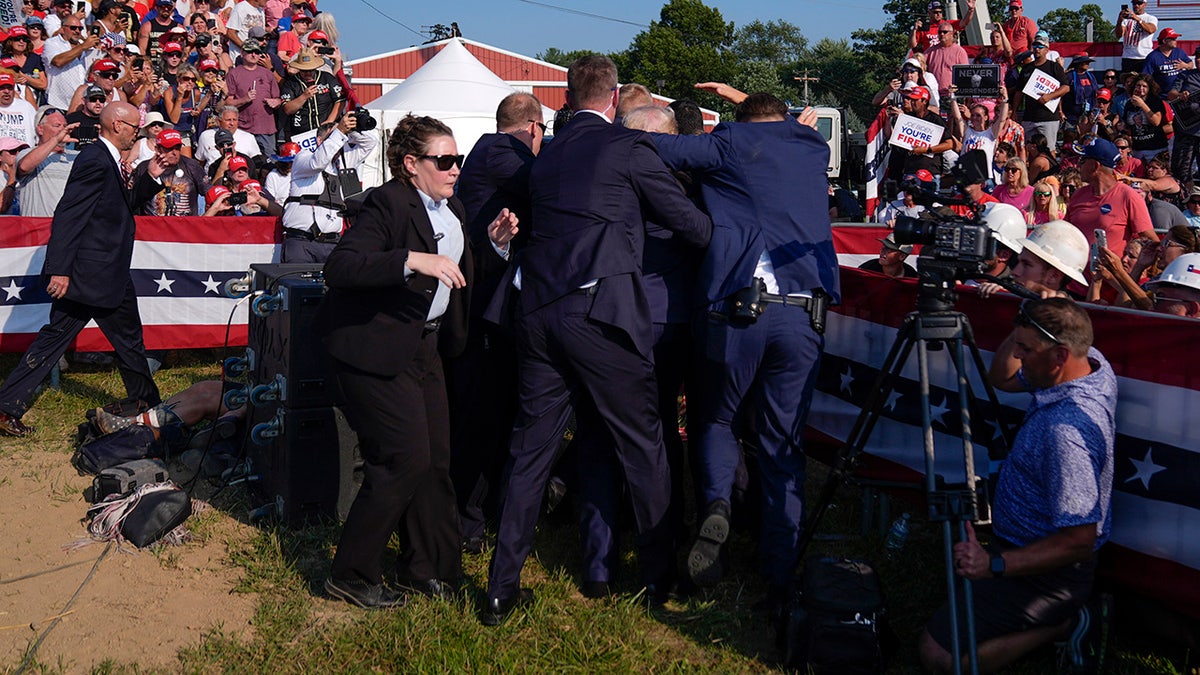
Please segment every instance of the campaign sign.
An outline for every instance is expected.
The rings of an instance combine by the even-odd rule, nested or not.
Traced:
[[[299,145],[305,150],[315,151],[319,144],[317,139],[318,133],[318,129],[313,129],[303,133],[293,136],[291,140]]]
[[[889,144],[908,150],[918,147],[930,147],[939,144],[945,129],[941,126],[906,114],[899,114],[893,124],[893,129],[889,140]]]
[[[1175,115],[1175,127],[1194,135],[1200,131],[1200,94],[1194,98],[1190,96],[1186,99],[1179,99],[1170,103]]]
[[[996,64],[953,65],[953,82],[957,89],[956,96],[982,98],[993,98],[998,96],[1000,91],[1000,66]]]
[[[1057,79],[1039,69],[1034,69],[1028,80],[1026,85],[1022,93],[1035,99],[1045,94],[1051,93],[1057,90],[1061,84]],[[1051,111],[1056,111],[1059,104],[1059,99],[1053,99],[1045,105]]]

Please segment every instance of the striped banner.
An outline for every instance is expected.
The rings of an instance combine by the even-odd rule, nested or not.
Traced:
[[[216,348],[225,344],[227,324],[232,320],[229,332],[230,345],[246,345],[247,310],[244,302],[235,310],[236,301],[224,297],[222,286],[227,280],[245,276],[250,264],[279,261],[278,219],[253,217],[206,218],[198,217],[139,217],[131,270],[148,349]],[[0,230],[0,289],[4,294],[0,303],[0,352],[23,352],[40,327],[48,321],[50,301],[41,272],[52,219],[4,217],[5,227]],[[93,321],[80,335],[73,348],[82,351],[103,351],[112,349]]]

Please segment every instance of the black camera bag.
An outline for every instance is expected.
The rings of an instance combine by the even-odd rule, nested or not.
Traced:
[[[82,439],[71,460],[73,466],[82,474],[99,475],[101,471],[131,461],[149,458],[163,458],[166,454],[166,447],[155,437],[154,428],[135,424],[115,432],[95,437],[81,428]]]
[[[166,482],[169,478],[169,473],[165,463],[157,459],[138,459],[101,470],[98,475],[94,478],[90,496],[86,495],[92,503],[98,502],[113,494],[121,495],[131,492],[144,485]]]
[[[143,548],[158,541],[187,520],[192,513],[191,499],[188,493],[177,486],[170,484],[168,489],[146,491],[123,520],[121,526],[121,534],[125,539],[139,548]]]
[[[777,629],[785,667],[819,675],[875,674],[885,672],[886,656],[891,650],[893,639],[885,621],[885,601],[880,582],[874,569],[865,561],[816,556],[806,562],[802,576],[802,587],[783,616]]]

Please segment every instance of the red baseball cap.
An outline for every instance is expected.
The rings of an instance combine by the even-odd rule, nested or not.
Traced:
[[[920,181],[926,183],[930,183],[934,181],[934,177],[932,173],[925,169],[920,169],[915,173],[915,177]]]
[[[1009,8],[1023,8],[1022,0],[1010,0],[1009,4]]]
[[[156,139],[157,144],[167,149],[179,147],[184,143],[180,132],[174,129],[164,129],[157,134]]]
[[[1096,98],[1111,101],[1112,99],[1112,95],[1111,91],[1107,88],[1100,88],[1096,94]]]
[[[170,42],[163,46],[163,53],[166,54],[174,52],[183,53],[182,46],[178,43],[174,42]]]
[[[307,38],[310,43],[315,40],[323,40],[326,42],[330,42],[327,34],[322,31],[318,30],[314,30],[307,35]]]
[[[219,64],[216,60],[210,59],[205,59],[200,62],[199,66],[199,70],[202,72],[210,70],[220,70]]]
[[[922,86],[917,86],[907,90],[906,97],[910,99],[928,101],[930,100],[930,94],[929,90]]]
[[[252,190],[258,192],[262,192],[262,186],[257,180],[249,179],[237,185],[238,191],[245,192]]]
[[[1180,37],[1180,34],[1170,27],[1166,27],[1159,33],[1158,40],[1169,39],[1176,39]]]
[[[210,188],[210,190],[206,193],[205,197],[207,204],[211,205],[223,196],[232,193],[229,189],[221,185],[217,185]]]
[[[98,72],[119,70],[119,66],[114,61],[107,59],[100,59],[95,62],[92,67],[93,71]]]
[[[291,19],[293,22],[298,21],[306,21],[311,22],[312,18],[302,11],[298,11],[292,15]]]
[[[0,86],[15,86],[16,82],[14,76],[8,73],[0,73]]]
[[[241,156],[235,156],[228,161],[228,171],[249,170],[249,165],[247,159]]]
[[[24,26],[18,25],[11,27],[8,31],[8,38],[17,37],[27,37],[28,35],[27,29]]]
[[[10,57],[2,57],[0,60],[0,67],[10,69],[15,71],[20,69],[20,67],[15,60]]]

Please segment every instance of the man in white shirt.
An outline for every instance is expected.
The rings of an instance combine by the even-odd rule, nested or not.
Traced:
[[[226,23],[226,36],[228,40],[228,51],[231,58],[235,61],[241,53],[242,42],[248,39],[250,30],[256,27],[266,30],[266,18],[264,8],[267,0],[242,0],[234,6]]]
[[[46,41],[44,45],[43,54],[49,80],[47,91],[47,103],[61,109],[67,109],[76,90],[85,83],[88,68],[91,62],[100,56],[96,48],[100,41],[100,36],[83,34],[84,27],[81,19],[74,15],[69,15],[64,21],[59,35]]]
[[[16,82],[14,76],[6,72],[0,72],[0,137],[9,137],[14,138],[31,147],[38,142],[35,127],[36,110],[29,102],[16,97]]]
[[[1146,0],[1131,0],[1131,8],[1125,8],[1120,12],[1118,24],[1114,28],[1114,35],[1123,41],[1123,46],[1121,71],[1128,72],[1141,73],[1146,58],[1154,48],[1154,35],[1158,29],[1157,18],[1146,13]]]
[[[221,109],[217,127],[205,130],[198,139],[194,157],[205,164],[206,170],[215,162],[221,159],[229,145],[239,153],[249,157],[257,157],[262,153],[254,135],[238,128],[239,112],[235,106],[225,106]]]

